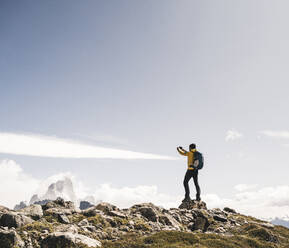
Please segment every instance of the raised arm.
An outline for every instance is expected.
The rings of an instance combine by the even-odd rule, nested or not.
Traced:
[[[180,152],[178,153],[184,156],[188,156],[187,155],[188,152],[181,147],[177,147],[177,151]]]

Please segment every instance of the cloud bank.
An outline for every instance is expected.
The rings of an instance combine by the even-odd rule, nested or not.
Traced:
[[[11,160],[2,160],[0,163],[0,205],[8,206],[13,208],[15,204],[22,200],[28,199],[31,197],[31,193],[34,193],[38,188],[41,181],[25,173],[19,165],[15,161]]]
[[[234,208],[239,212],[245,214],[257,217],[263,219],[271,219],[277,217],[282,218],[288,215],[289,211],[289,185],[283,185],[271,187],[266,187],[255,189],[255,185],[252,185],[244,186],[238,188],[244,190],[235,194],[232,198],[222,198],[216,194],[209,194],[203,197],[209,207],[213,207],[216,206],[222,208],[228,206]],[[245,190],[243,189],[248,188]]]
[[[97,185],[94,189],[86,187],[84,182],[77,180],[77,177],[70,173],[62,173],[51,176],[44,180],[40,180],[26,174],[18,164],[11,160],[4,160],[0,162],[0,204],[12,208],[22,200],[29,201],[32,195],[36,193],[44,194],[50,184],[66,177],[70,177],[74,185],[75,193],[78,199],[82,199],[88,196],[93,196],[96,202],[101,201],[109,202],[122,208],[126,208],[138,203],[151,202],[157,205],[167,208],[174,207],[178,207],[184,195],[172,195],[168,193],[159,192],[157,185],[137,185],[133,187],[119,187],[106,183]],[[202,200],[204,200],[209,208],[222,208],[226,206],[233,208],[243,214],[254,216],[258,218],[265,219],[283,218],[289,214],[289,185],[282,185],[271,187],[264,187],[260,188],[256,185],[249,185],[243,184],[234,186],[236,191],[231,198],[225,198],[219,195],[218,192],[206,193],[202,196]]]
[[[125,150],[117,149],[107,148],[84,144],[77,141],[70,140],[46,136],[38,135],[32,135],[9,133],[0,133],[0,153],[42,157],[65,158],[100,158],[123,159],[149,159],[172,160],[177,159],[173,157],[154,154],[137,152]]]

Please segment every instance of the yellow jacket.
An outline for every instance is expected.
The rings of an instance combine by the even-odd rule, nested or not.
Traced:
[[[193,164],[194,158],[194,153],[196,150],[197,149],[193,149],[189,151],[185,151],[187,150],[177,148],[177,150],[181,155],[189,157],[188,158],[187,160],[188,170],[194,170]]]

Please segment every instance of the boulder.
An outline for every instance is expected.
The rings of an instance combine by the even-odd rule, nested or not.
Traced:
[[[24,247],[25,244],[24,243],[20,237],[16,232],[15,230],[1,230],[0,228],[0,240],[1,248],[7,248],[16,247],[21,248],[19,247]]]
[[[99,204],[95,206],[95,209],[99,210],[105,213],[105,214],[109,214],[112,211],[118,211],[119,209],[115,206],[111,204],[104,202],[103,202],[99,203]]]
[[[59,222],[65,224],[69,224],[70,222],[70,221],[66,215],[64,214],[58,214],[58,216],[57,217]]]
[[[122,218],[127,218],[127,215],[126,215],[120,211],[112,210],[114,211],[110,211],[109,214],[111,216]]]
[[[134,205],[130,208],[130,212],[133,214],[139,214],[144,217],[148,220],[153,222],[157,222],[160,215],[162,215],[162,209],[158,207],[151,203],[141,203],[143,204],[138,204]]]
[[[172,227],[172,230],[181,230],[181,224],[174,218],[169,214],[165,213],[165,214],[159,216],[159,222],[165,225]]]
[[[54,201],[50,201],[43,205],[42,204],[42,208],[43,210],[47,210],[51,208],[59,208],[70,209],[73,213],[73,211],[75,212],[76,211],[74,203],[70,201],[64,201],[64,199],[59,197]]]
[[[212,217],[210,215],[209,216],[205,210],[203,210],[195,209],[193,212],[194,218],[192,228],[193,231],[198,230],[202,230],[200,231],[206,232],[212,220]]]
[[[101,247],[101,245],[100,241],[96,240],[80,234],[75,234],[68,232],[55,232],[46,237],[42,242],[41,245],[42,248],[53,248],[57,247],[66,248],[76,248],[80,246],[84,246],[93,248],[94,247]]]
[[[8,209],[10,208],[5,207],[0,205],[0,213],[5,213],[11,210]]]
[[[141,214],[143,216],[149,220],[149,221],[153,221],[154,222],[158,221],[158,215],[156,210],[151,207],[144,207],[146,206],[139,208],[138,210]]]
[[[30,205],[30,206],[23,208],[17,211],[21,213],[22,213],[27,216],[30,217],[35,220],[39,220],[43,215],[43,211],[41,206],[39,205]]]
[[[195,220],[194,224],[193,224],[192,228],[193,232],[195,230],[200,230],[204,232],[206,231],[209,225],[208,219],[206,217],[202,216],[198,216]]]
[[[93,207],[94,205],[87,201],[81,201],[79,206],[80,210],[83,210]]]
[[[82,211],[83,215],[87,216],[88,217],[94,216],[98,214],[103,215],[103,214],[115,217],[124,218],[128,217],[120,210],[120,209],[113,205],[108,203],[102,202],[97,205],[90,208],[86,209]]]
[[[13,228],[11,227],[17,228],[25,225],[28,224],[32,223],[33,221],[31,218],[19,213],[13,212],[8,212],[4,214],[3,214],[0,219],[0,226],[4,227]]]
[[[50,208],[44,211],[44,215],[53,215],[57,217],[59,214],[63,214],[70,215],[78,212],[74,209],[70,209],[62,208],[53,207],[55,208]]]
[[[234,209],[227,207],[226,206],[223,210],[226,212],[232,213],[236,214],[237,213]]]
[[[10,211],[7,207],[5,207],[0,205],[0,219],[1,217],[4,213],[6,213]]]
[[[98,214],[102,214],[104,213],[100,210],[96,209],[96,206],[93,206],[93,207],[86,209],[82,211],[82,214],[88,217],[92,217],[97,215]]]
[[[188,201],[186,201],[182,202],[180,206],[178,207],[181,209],[189,209],[187,210],[194,209],[203,209],[207,210],[206,203],[202,201],[190,200]]]
[[[227,218],[221,215],[213,215],[214,220],[221,222],[227,222]]]

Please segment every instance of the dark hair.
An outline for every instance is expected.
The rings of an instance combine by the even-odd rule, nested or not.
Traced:
[[[189,150],[194,149],[196,148],[196,146],[193,142],[192,144],[190,144],[189,148],[191,149]]]

